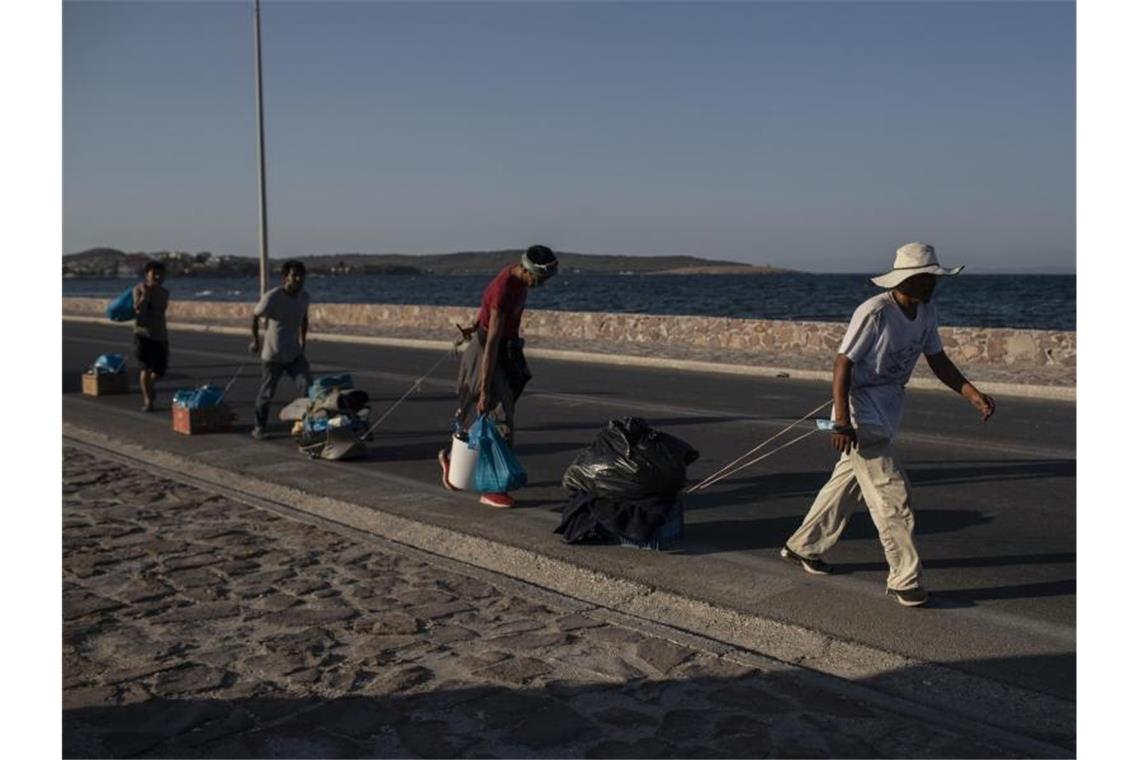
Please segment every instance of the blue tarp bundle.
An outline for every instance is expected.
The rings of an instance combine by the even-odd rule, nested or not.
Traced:
[[[185,389],[174,392],[173,404],[190,409],[204,409],[216,407],[222,402],[224,392],[222,388],[215,385],[208,384],[195,389]]]
[[[117,322],[123,322],[133,320],[136,316],[134,308],[133,293],[134,286],[133,285],[125,290],[122,294],[108,304],[106,311],[106,316],[111,320]]]
[[[320,376],[316,378],[309,387],[308,396],[310,399],[314,399],[322,393],[330,389],[337,388],[353,388],[353,382],[350,374],[343,374],[341,375]]]
[[[94,371],[98,374],[113,374],[125,371],[125,359],[122,355],[115,353],[107,353],[99,356],[95,361],[93,365]]]

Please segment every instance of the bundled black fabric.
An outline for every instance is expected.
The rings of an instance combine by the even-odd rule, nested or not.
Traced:
[[[525,342],[521,337],[514,339],[505,339],[502,344],[501,357],[511,392],[517,402],[525,387],[532,378],[523,350]]]
[[[567,543],[603,542],[612,543],[625,539],[641,544],[649,542],[654,535],[680,508],[677,495],[686,482],[686,468],[699,457],[699,453],[683,440],[652,429],[643,418],[629,417],[609,421],[589,447],[578,454],[563,475],[562,483],[572,494],[563,509],[562,522],[556,530]]]
[[[359,389],[347,389],[340,392],[337,400],[339,409],[342,411],[358,412],[367,406],[369,402],[369,396],[367,392]]]
[[[699,457],[699,453],[683,440],[651,428],[643,418],[628,417],[609,421],[590,446],[578,454],[563,475],[562,484],[568,490],[616,500],[638,500],[654,496],[665,496],[671,500],[686,482],[686,467]]]
[[[533,376],[530,370],[524,353],[525,339],[521,338],[505,338],[500,340],[497,361],[498,366],[502,367],[513,398],[516,402]],[[479,344],[485,347],[488,336],[486,331],[480,327],[478,331]]]
[[[319,409],[334,414],[338,412],[358,412],[368,405],[369,399],[367,392],[359,389],[338,387],[324,390],[311,400],[309,409],[311,414]]]
[[[675,497],[653,496],[629,500],[618,500],[595,496],[587,493],[575,492],[564,507],[561,524],[555,530],[568,543],[616,543],[623,537],[641,543],[648,542],[653,535],[672,515],[677,506]]]

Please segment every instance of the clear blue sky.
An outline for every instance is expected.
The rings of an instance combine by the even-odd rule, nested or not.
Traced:
[[[1075,8],[1071,2],[511,3],[269,2],[262,6],[270,255],[358,252],[420,253],[513,247],[544,241],[561,250],[617,254],[687,254],[818,271],[884,270],[898,244],[919,238],[936,244],[944,261],[979,270],[1072,270],[1075,263]],[[130,250],[173,249],[256,256],[258,246],[252,2],[76,2],[63,3],[64,253],[104,245]]]

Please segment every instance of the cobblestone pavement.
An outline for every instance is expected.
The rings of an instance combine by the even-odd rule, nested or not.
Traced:
[[[466,756],[585,757],[1005,757],[1009,752],[820,686],[820,679],[788,667],[762,670],[606,621],[595,611],[559,607],[546,594],[476,571],[462,575],[429,555],[296,520],[65,446],[63,476],[63,743],[65,756],[254,757]]]

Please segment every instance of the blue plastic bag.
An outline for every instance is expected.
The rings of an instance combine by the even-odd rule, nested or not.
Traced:
[[[208,384],[195,389],[185,389],[176,391],[173,397],[173,404],[190,409],[201,409],[214,408],[222,402],[224,390],[216,385]]]
[[[122,355],[115,353],[107,353],[99,356],[93,364],[93,369],[98,374],[113,374],[125,371],[125,359]]]
[[[125,290],[122,294],[108,304],[106,311],[106,316],[111,320],[117,322],[124,322],[132,320],[136,317],[134,306],[133,293],[134,287],[133,285]]]
[[[308,390],[308,396],[311,400],[315,398],[325,391],[334,388],[353,388],[352,378],[350,374],[343,374],[341,375],[322,376],[315,378]]]
[[[366,429],[366,422],[355,414],[347,413],[330,416],[322,416],[306,415],[303,419],[303,430],[309,434],[318,434],[341,428],[345,428],[354,434],[361,435]]]
[[[479,450],[474,481],[474,490],[481,493],[504,493],[525,486],[527,482],[527,474],[493,422],[485,414],[477,419],[468,432],[468,447]]]
[[[329,425],[329,419],[326,417],[316,417],[307,415],[304,419],[303,425],[306,432],[311,433],[320,433],[327,432]]]

